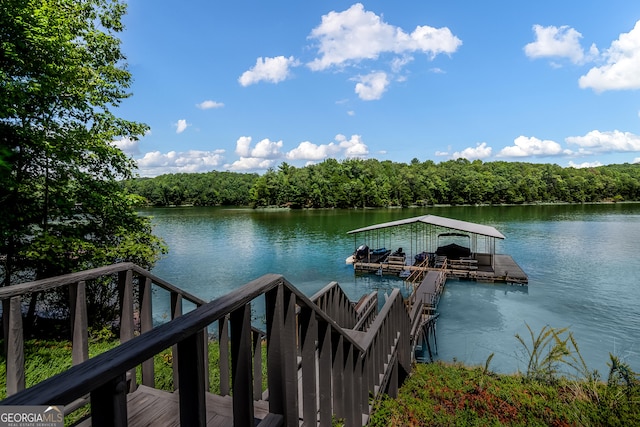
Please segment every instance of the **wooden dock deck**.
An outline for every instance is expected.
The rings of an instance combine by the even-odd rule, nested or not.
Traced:
[[[416,301],[421,301],[433,309],[437,308],[438,301],[443,289],[445,278],[443,277],[444,271],[428,271],[420,284],[414,292],[415,296],[414,297]]]
[[[508,283],[522,285],[528,285],[528,277],[522,269],[513,259],[510,255],[500,254],[494,255],[494,266],[485,265],[481,265],[471,262],[474,260],[448,260],[446,271],[448,278],[455,278],[459,279],[495,283]],[[440,268],[411,265],[403,265],[396,262],[388,262],[385,260],[375,263],[370,263],[360,262],[354,263],[354,270],[358,273],[375,273],[381,275],[399,275],[404,271],[411,273],[418,271],[426,275],[430,272],[435,271],[440,271]]]
[[[136,391],[127,395],[127,403],[128,425],[134,427],[152,426],[157,427],[180,427],[179,393],[160,390],[150,387],[139,385]],[[206,393],[207,421],[206,425],[210,427],[224,427],[233,425],[232,405],[233,401],[231,396],[222,396]],[[283,418],[273,414],[269,415],[268,401],[254,401],[254,407],[255,425],[264,426],[270,426],[271,418],[278,417],[275,424]],[[90,418],[77,425],[81,427],[88,427],[92,425]]]

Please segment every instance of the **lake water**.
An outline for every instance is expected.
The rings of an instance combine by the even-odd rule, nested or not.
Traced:
[[[266,273],[279,273],[309,297],[331,281],[337,281],[353,301],[375,289],[385,292],[405,285],[401,280],[373,275],[356,276],[344,259],[360,244],[347,231],[374,224],[426,214],[431,214],[494,226],[507,237],[498,242],[496,252],[510,254],[529,276],[529,287],[448,280],[439,307],[440,316],[437,328],[438,358],[448,361],[458,360],[468,364],[483,365],[489,355],[495,353],[490,368],[498,372],[526,371],[526,361],[515,335],[528,336],[527,324],[537,333],[546,325],[557,328],[568,327],[576,339],[582,355],[590,369],[597,369],[606,380],[609,352],[617,355],[636,371],[640,369],[640,204],[625,204],[486,207],[445,207],[397,209],[336,210],[262,210],[219,208],[160,208],[143,210],[141,214],[153,216],[154,233],[165,239],[170,251],[154,268],[154,274],[206,300],[212,300]],[[168,317],[168,297],[158,295],[154,304],[156,318]]]

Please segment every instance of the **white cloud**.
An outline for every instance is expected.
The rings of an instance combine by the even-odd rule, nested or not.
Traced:
[[[250,146],[252,139],[251,137],[245,136],[241,136],[236,142],[236,148],[235,153],[240,156],[243,157],[249,157],[250,155],[250,150],[251,152]]]
[[[362,139],[360,135],[352,135],[348,141],[345,136],[341,134],[337,134],[335,138],[337,143],[343,151],[345,157],[350,158],[363,158],[367,156],[369,152],[367,145],[363,143]]]
[[[266,170],[271,167],[275,164],[275,160],[270,159],[252,158],[254,157],[247,158],[242,156],[240,159],[230,164],[225,164],[224,167],[229,170],[236,171]]]
[[[251,152],[251,157],[261,158],[268,159],[273,159],[280,158],[283,154],[279,151],[283,146],[283,141],[271,141],[268,139],[263,139],[257,143],[255,147]]]
[[[566,58],[577,64],[583,63],[586,59],[585,53],[580,43],[581,33],[570,27],[566,26],[557,27],[553,26],[544,27],[540,25],[534,25],[533,28],[536,38],[535,42],[527,44],[524,48],[525,54],[531,58],[542,58],[547,57]],[[592,52],[595,52],[595,46],[592,46]]]
[[[248,136],[241,136],[236,142],[236,146],[235,153],[241,158],[230,164],[225,164],[224,167],[229,170],[238,171],[261,170],[267,169],[275,164],[276,159],[282,158],[283,155],[280,149],[284,146],[282,141],[272,141],[267,138],[260,141],[253,148],[251,147],[252,137]]]
[[[139,154],[139,141],[132,139],[128,137],[124,137],[119,140],[116,140],[112,142],[114,146],[118,147],[121,151],[128,155],[134,155]]]
[[[360,99],[367,101],[380,99],[382,95],[385,91],[389,84],[389,81],[385,72],[377,72],[364,76],[359,76],[353,79],[358,81],[355,87],[355,91],[358,95]]]
[[[403,55],[403,56],[395,58],[391,61],[391,68],[394,73],[397,73],[401,71],[404,66],[405,66],[414,60],[413,56],[407,55]]]
[[[617,130],[605,132],[594,130],[583,136],[566,137],[565,141],[570,144],[574,144],[589,152],[633,152],[640,151],[640,136],[627,132],[622,132]]]
[[[293,149],[286,154],[286,158],[290,160],[321,160],[337,154],[341,150],[340,146],[334,143],[318,145],[312,143],[308,141],[305,141],[300,143],[297,147]]]
[[[436,156],[441,157],[445,156],[449,156],[449,152],[445,151],[436,151],[435,154]]]
[[[196,107],[203,110],[217,108],[221,108],[225,105],[222,103],[211,100],[206,100],[198,104],[196,104]]]
[[[640,163],[640,157],[637,157],[633,159],[632,163],[635,164]]]
[[[285,157],[290,160],[303,160],[316,161],[325,159],[330,157],[363,158],[369,154],[369,150],[366,144],[363,143],[361,135],[352,135],[349,140],[342,133],[335,136],[335,142],[317,145],[308,141],[301,142],[298,146],[287,153]]]
[[[142,159],[137,160],[137,165],[141,176],[155,176],[168,173],[178,173],[182,172],[189,173],[210,171],[221,164],[224,158],[223,154],[224,150],[205,151],[195,150],[190,150],[185,152],[181,152],[171,151],[167,153],[163,153],[156,151],[146,153]]]
[[[283,145],[283,141],[271,141],[267,138],[258,142],[254,148],[251,148],[252,137],[242,136],[236,142],[236,148],[235,153],[241,157],[265,158],[274,159],[279,158],[283,155],[280,151]]]
[[[179,134],[185,131],[189,125],[186,120],[182,119],[181,119],[176,123],[173,125],[176,126],[176,133]]]
[[[578,164],[573,163],[575,162],[570,161],[568,166],[574,168],[578,169],[579,168],[589,168],[602,166],[602,163],[598,161],[590,162],[585,162]]]
[[[459,152],[455,152],[452,156],[453,159],[464,158],[470,160],[479,159],[483,159],[491,156],[492,148],[487,146],[486,142],[476,144],[476,147],[469,147]]]
[[[587,74],[580,77],[578,85],[582,88],[590,88],[598,92],[609,90],[640,89],[640,21],[637,21],[633,29],[628,33],[621,34],[602,55],[606,60],[606,64],[602,66],[590,69]]]
[[[348,112],[347,110],[347,115],[351,116],[355,116],[355,111],[351,110],[350,110]]]
[[[299,65],[297,60],[292,56],[286,59],[283,55],[271,58],[265,58],[259,57],[256,61],[255,66],[242,74],[238,80],[241,85],[246,87],[247,86],[264,81],[272,83],[278,83],[285,80],[289,75],[290,68]]]
[[[509,157],[546,156],[552,156],[559,155],[563,153],[561,146],[557,142],[549,140],[543,140],[533,137],[518,136],[514,141],[515,146],[509,146],[504,148],[498,153],[497,157]]]
[[[427,26],[419,26],[410,34],[404,32],[401,28],[390,25],[382,21],[381,17],[372,12],[366,11],[361,3],[357,3],[341,13],[333,11],[323,16],[321,24],[312,30],[309,38],[318,42],[318,50],[320,57],[307,64],[314,71],[323,70],[333,66],[341,66],[367,59],[377,59],[381,53],[392,53],[402,55],[413,52],[422,52],[432,58],[441,53],[452,54],[462,44],[461,40],[454,36],[448,28],[435,28]]]

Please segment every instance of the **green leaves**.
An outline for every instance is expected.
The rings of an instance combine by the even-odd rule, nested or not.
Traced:
[[[0,191],[0,254],[7,254],[7,261],[0,272],[5,286],[18,277],[31,278],[64,273],[129,259],[149,268],[166,249],[161,241],[153,236],[148,220],[136,216],[134,203],[122,189],[120,180],[132,177],[136,163],[115,146],[114,141],[124,137],[134,139],[144,134],[146,125],[117,117],[115,107],[127,97],[131,79],[117,34],[124,29],[120,21],[126,10],[126,2],[118,0],[5,0],[0,7],[0,169],[4,183]]]
[[[569,373],[561,368],[567,367],[573,370],[578,378],[588,382],[598,381],[598,373],[589,370],[579,350],[578,345],[571,332],[566,328],[555,328],[545,325],[536,336],[530,326],[525,324],[529,333],[530,343],[518,334],[514,335],[520,343],[528,359],[527,364],[526,378],[551,383],[557,380],[559,376]]]

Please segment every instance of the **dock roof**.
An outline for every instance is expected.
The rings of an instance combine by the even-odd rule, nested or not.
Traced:
[[[492,226],[484,225],[432,215],[425,215],[416,217],[382,223],[349,231],[346,234],[351,234],[398,226],[406,225],[420,222],[446,228],[502,239],[506,237]]]

